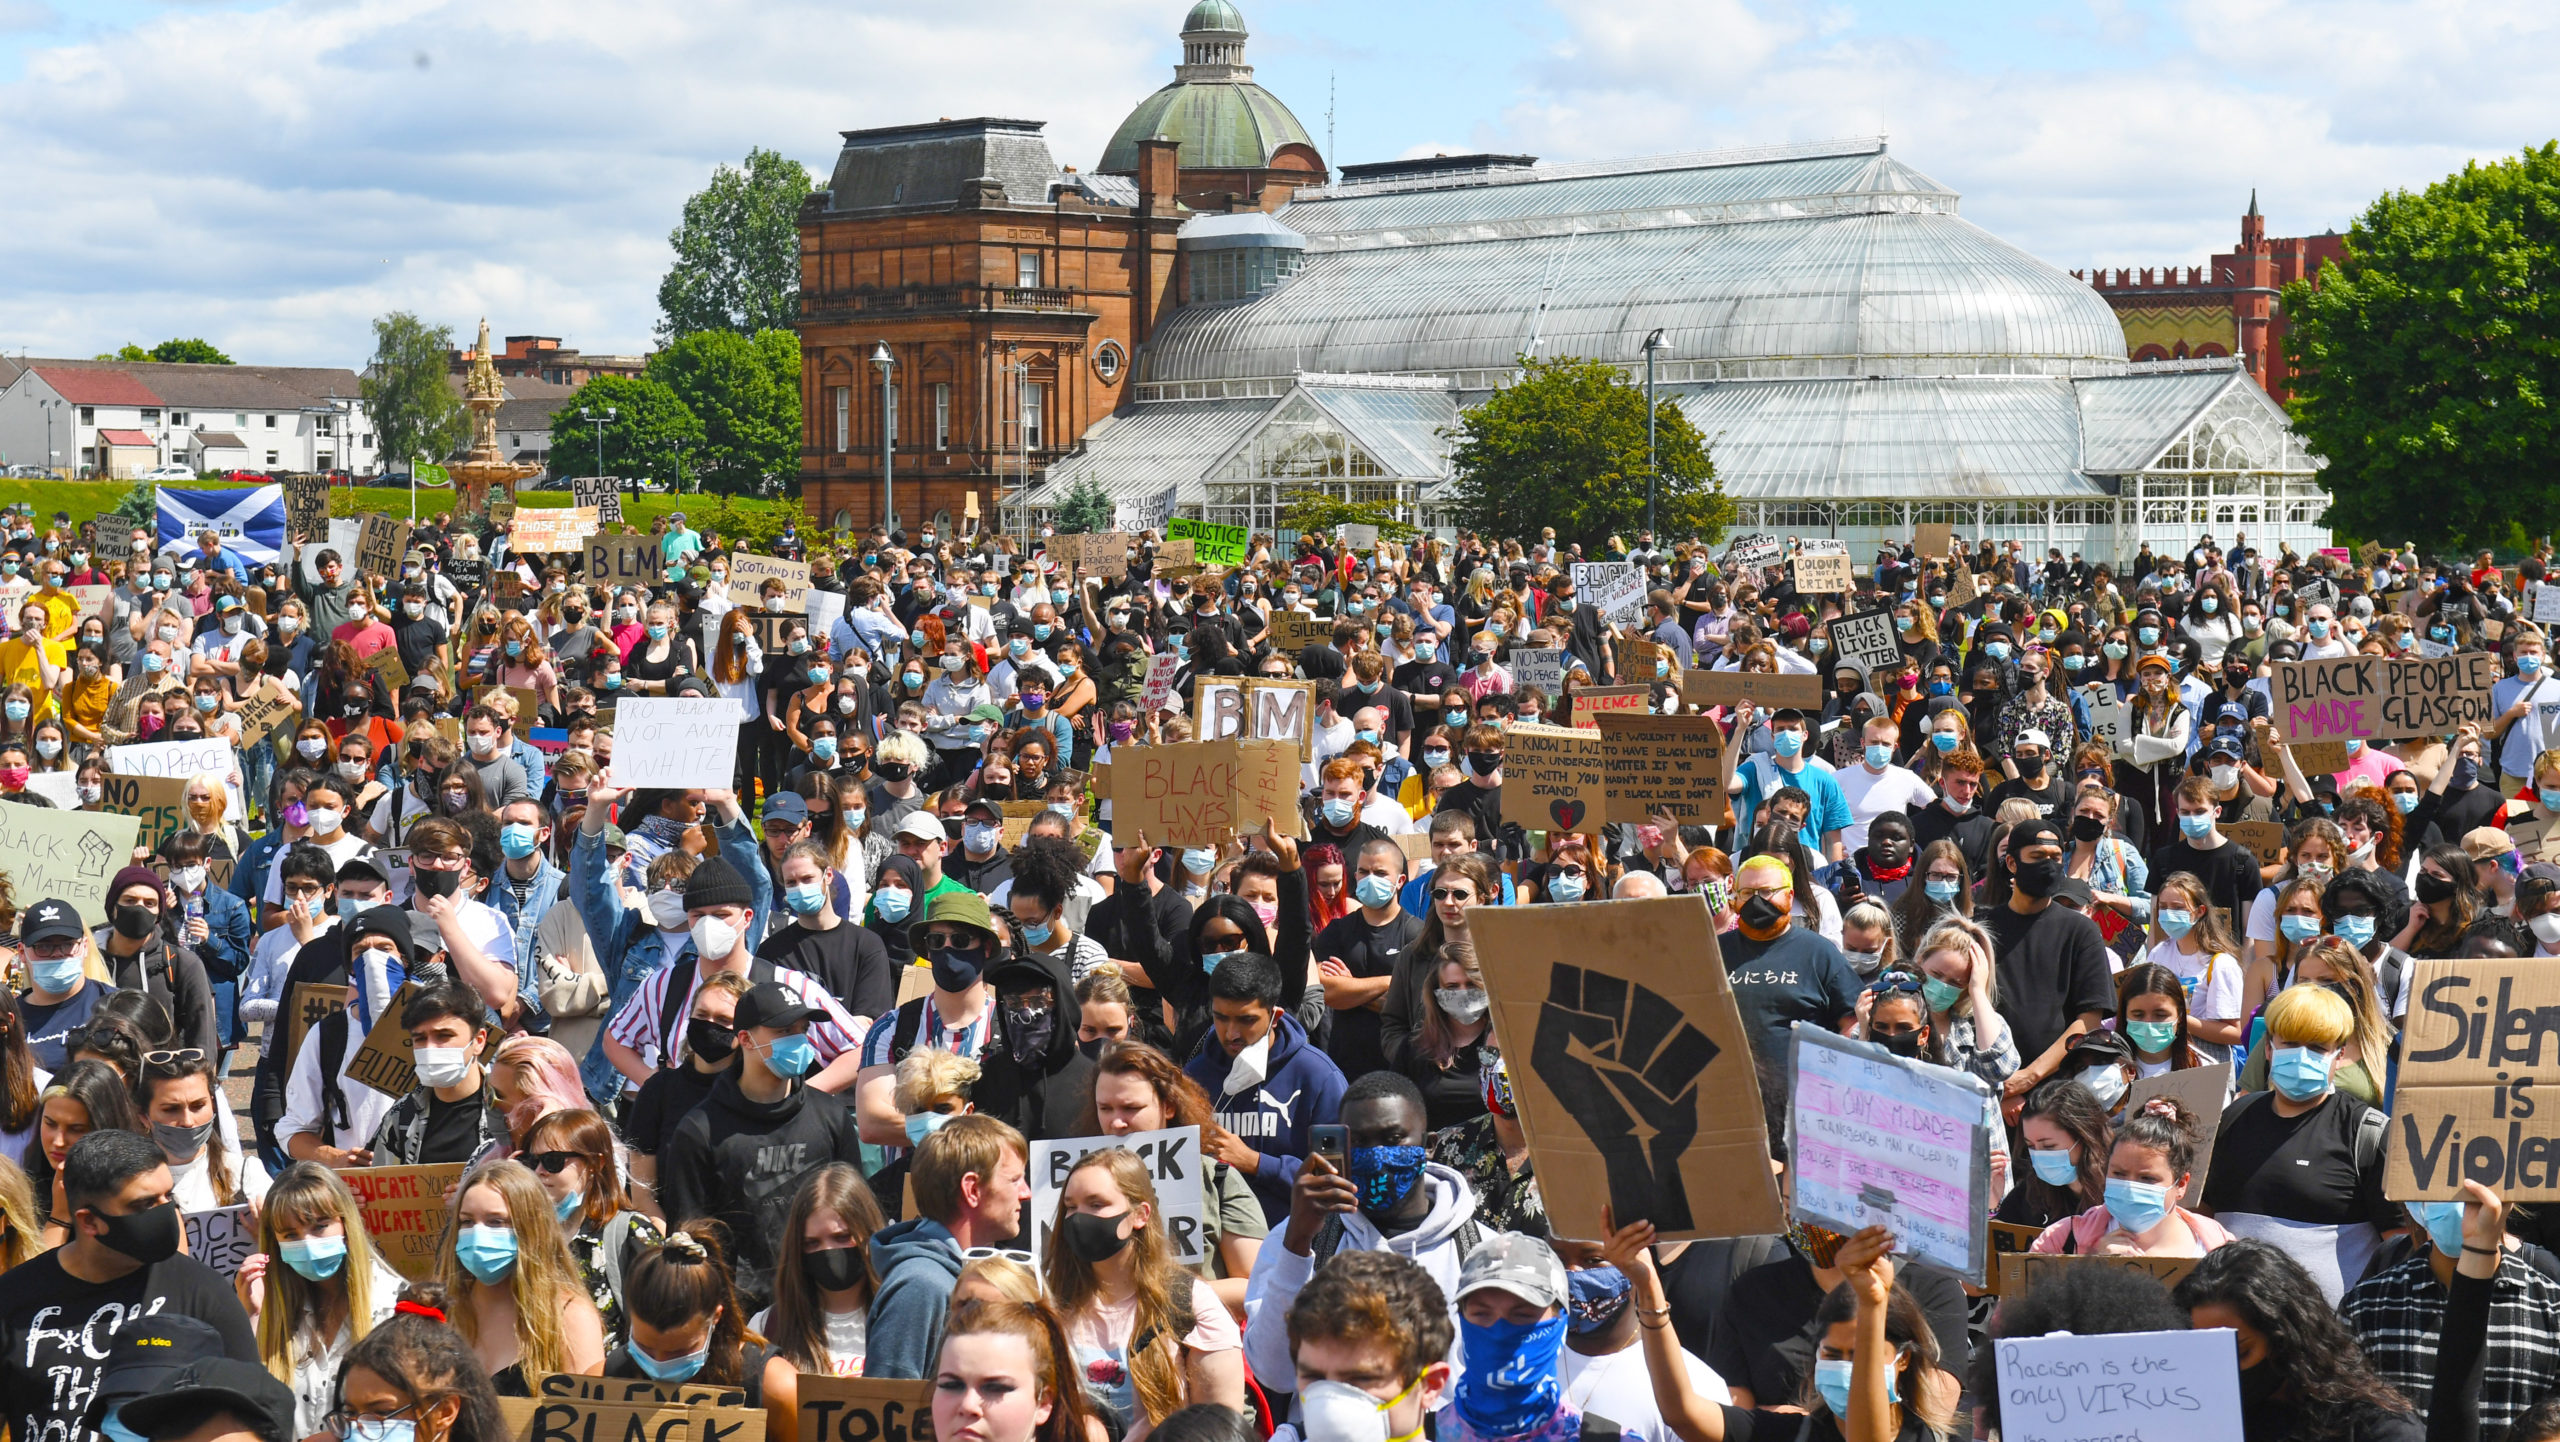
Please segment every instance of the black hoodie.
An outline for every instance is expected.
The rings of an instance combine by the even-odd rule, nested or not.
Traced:
[[[847,1100],[797,1084],[778,1102],[761,1104],[744,1094],[734,1069],[718,1078],[708,1096],[679,1124],[659,1161],[659,1193],[671,1224],[708,1216],[725,1224],[731,1239],[740,1297],[750,1313],[771,1304],[775,1238],[782,1234],[794,1196],[806,1175],[834,1160],[861,1166],[860,1144]],[[1066,1033],[1073,1051],[1074,1028]]]
[[[971,1092],[976,1112],[996,1116],[1031,1138],[1075,1135],[1090,1092],[1093,1063],[1077,1046],[1082,1016],[1065,956],[1032,953],[1010,955],[994,965],[986,975],[997,1006],[988,1041],[980,1055],[981,1075]],[[1044,1046],[1026,1060],[1015,1059],[1014,1036],[1004,1012],[1006,998],[1036,986],[1048,986],[1055,994],[1055,1014]]]

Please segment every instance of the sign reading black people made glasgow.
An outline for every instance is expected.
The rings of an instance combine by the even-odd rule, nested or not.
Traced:
[[[1650,1220],[1664,1240],[1775,1234],[1783,1228],[1752,1052],[1717,949],[1713,920],[1701,897],[1685,897],[1482,909],[1471,921],[1500,1046],[1555,1236],[1589,1240],[1603,1238],[1603,1207],[1620,1223]]]
[[[2451,733],[2463,723],[2486,724],[2492,717],[2489,696],[2502,671],[2497,655],[2470,651],[2432,659],[2358,655],[2322,660],[2274,663],[2269,669],[2273,720],[2279,740],[2288,745],[2353,740],[2388,741]]]
[[[2560,1198],[2560,1066],[2560,972],[2543,959],[2420,959],[2414,969],[2386,1149],[2385,1196],[2400,1201],[2458,1199],[2463,1180],[2476,1180],[2510,1200],[2541,1201]]]

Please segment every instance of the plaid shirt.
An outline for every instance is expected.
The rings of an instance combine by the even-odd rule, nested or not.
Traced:
[[[2480,1366],[2478,1417],[2482,1435],[2495,1437],[2537,1401],[2560,1387],[2560,1283],[2509,1251],[2503,1256],[2494,1284]],[[2429,1409],[2440,1334],[2450,1295],[2434,1274],[2424,1242],[2417,1255],[2370,1276],[2347,1293],[2339,1309],[2375,1374],[2410,1398],[2423,1416]]]

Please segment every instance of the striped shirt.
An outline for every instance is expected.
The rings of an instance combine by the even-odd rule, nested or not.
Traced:
[[[2482,1436],[2497,1436],[2541,1398],[2560,1388],[2560,1283],[2508,1249],[2495,1276],[2479,1370],[2478,1420]],[[2439,1340],[2450,1296],[2430,1266],[2430,1249],[2421,1235],[2417,1255],[2370,1276],[2348,1291],[2339,1305],[2340,1315],[2357,1338],[2373,1373],[2405,1394],[2423,1415],[2429,1411]]]
[[[690,963],[681,968],[686,989],[682,1007],[676,1011],[672,1035],[660,1035],[670,981],[678,968],[663,966],[642,982],[608,1024],[607,1035],[640,1055],[648,1065],[661,1068],[679,1065],[684,1059],[684,1030],[703,976],[699,965]],[[775,967],[773,978],[801,1003],[818,1009],[823,1015],[810,1021],[807,1034],[822,1067],[861,1045],[865,1030],[814,978],[795,970]]]

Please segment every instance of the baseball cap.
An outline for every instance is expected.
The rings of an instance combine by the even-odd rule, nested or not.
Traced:
[[[1489,1236],[1464,1258],[1456,1293],[1460,1299],[1488,1287],[1507,1292],[1540,1307],[1560,1306],[1568,1296],[1569,1285],[1564,1266],[1547,1241],[1521,1234],[1504,1232]]]
[[[392,879],[383,865],[368,853],[352,857],[338,868],[335,879],[341,882],[352,880],[372,880],[388,885]]]
[[[2243,756],[2243,749],[2237,737],[2227,734],[2215,737],[2204,749],[2203,754],[2209,758],[2223,758],[2238,760]]]
[[[2463,849],[2474,862],[2487,861],[2508,854],[2516,849],[2514,841],[2505,830],[2495,827],[2483,826],[2472,829],[2463,836],[2461,843]]]
[[[215,1413],[228,1411],[266,1442],[291,1442],[297,1435],[295,1394],[264,1367],[219,1355],[190,1364],[164,1388],[125,1404],[119,1418],[124,1427],[149,1439],[183,1435]]]
[[[895,836],[931,842],[947,840],[945,830],[939,818],[922,810],[909,812],[899,823],[895,830]]]
[[[733,1025],[740,1031],[753,1027],[785,1028],[801,1024],[819,1015],[819,1009],[803,1002],[777,982],[768,981],[753,985],[737,1003]]]
[[[809,813],[802,797],[795,792],[784,791],[770,797],[764,805],[762,815],[766,822],[778,821],[795,826],[808,824]]]
[[[968,800],[964,813],[968,819],[975,820],[1000,821],[1003,815],[1001,807],[993,800],[983,796],[973,796]]]
[[[2246,724],[2249,718],[2245,707],[2237,703],[2226,702],[2216,708],[2213,719],[2216,724]]]
[[[75,908],[68,903],[57,900],[44,900],[32,907],[21,920],[19,930],[21,943],[75,938],[85,936],[85,929]]]
[[[193,1364],[226,1355],[221,1333],[199,1318],[175,1313],[160,1313],[137,1319],[115,1334],[95,1392],[81,1419],[84,1425],[93,1428],[119,1405],[168,1388]]]
[[[2022,730],[2016,739],[2015,747],[2029,747],[2038,748],[2049,753],[2053,747],[2050,738],[2042,729],[2029,727]]]

